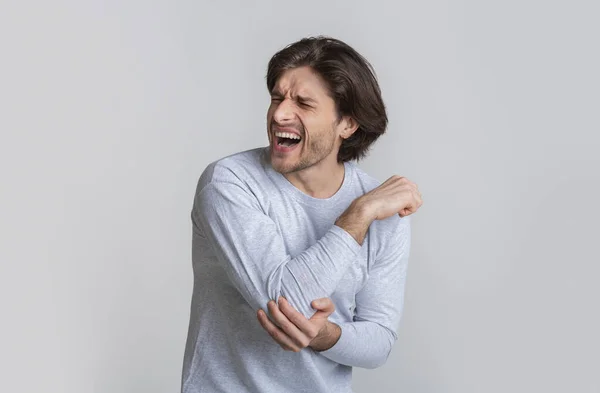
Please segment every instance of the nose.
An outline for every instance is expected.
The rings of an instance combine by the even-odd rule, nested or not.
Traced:
[[[277,106],[273,114],[273,119],[276,123],[283,124],[287,122],[293,121],[295,116],[293,104],[290,99],[284,98]]]

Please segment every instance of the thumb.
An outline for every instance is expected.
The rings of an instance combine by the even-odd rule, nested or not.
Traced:
[[[406,207],[399,212],[400,217],[404,217],[412,214],[413,212],[414,214],[414,207],[411,205],[407,205],[407,207]]]
[[[327,317],[335,311],[335,306],[333,302],[330,298],[321,298],[315,300],[311,303],[312,307],[318,311],[313,316],[322,317]]]

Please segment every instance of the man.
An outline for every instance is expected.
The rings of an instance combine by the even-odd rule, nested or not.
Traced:
[[[381,185],[351,162],[365,156],[368,148],[386,129],[387,117],[377,81],[368,62],[347,44],[331,38],[317,36],[294,43],[274,55],[268,66],[267,85],[272,99],[267,115],[269,147],[250,150],[227,157],[210,164],[200,176],[192,210],[194,286],[189,331],[184,360],[182,382],[182,392],[277,392],[351,392],[351,366],[373,368],[385,363],[394,342],[401,314],[410,242],[410,215],[423,204],[416,184],[395,175]]]

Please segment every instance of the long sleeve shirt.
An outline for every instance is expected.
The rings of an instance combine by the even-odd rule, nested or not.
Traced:
[[[343,184],[332,197],[324,199],[314,198],[297,189],[282,175],[271,168],[267,149],[259,148],[236,154],[210,164],[200,176],[191,213],[193,233],[192,250],[194,281],[189,329],[182,376],[182,392],[334,392],[351,393],[351,367],[376,368],[385,362],[393,345],[402,312],[410,242],[410,218],[395,216],[371,224],[362,246],[347,232],[334,224],[352,201],[381,184],[352,163],[346,161]],[[309,304],[316,298],[330,297],[337,308],[329,319],[341,327],[342,333],[336,344],[328,350],[319,353],[307,348],[297,353],[284,351],[259,324],[255,314],[259,308],[266,309],[268,300],[285,296],[292,306],[310,319],[315,311]]]

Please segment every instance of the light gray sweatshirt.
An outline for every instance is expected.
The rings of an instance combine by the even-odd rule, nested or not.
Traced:
[[[193,231],[192,256],[194,279],[189,329],[183,364],[182,392],[282,393],[293,392],[322,393],[351,393],[352,367],[375,368],[385,363],[393,345],[402,312],[411,234],[409,217],[394,216],[371,224],[361,247],[348,232],[333,224],[355,199],[381,184],[350,161],[346,163],[343,184],[336,194],[326,199],[314,198],[302,192],[269,165],[269,148],[258,148],[224,158],[209,165],[199,179],[191,213]],[[260,325],[256,317],[258,308],[265,309],[269,299],[277,300],[280,295],[285,296],[292,306],[309,318],[316,312],[309,304],[316,298],[331,297],[337,308],[329,319],[340,326],[342,331],[339,341],[331,349],[320,352],[307,348],[297,353],[283,350]]]

